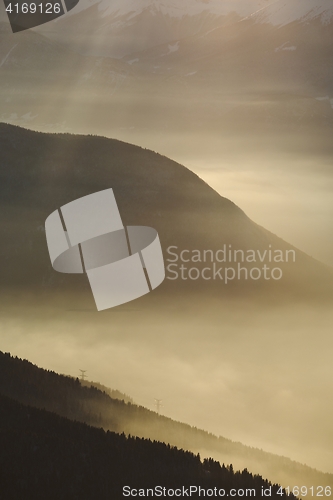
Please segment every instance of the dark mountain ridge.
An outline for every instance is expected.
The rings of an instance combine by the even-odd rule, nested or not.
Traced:
[[[127,395],[117,390],[104,386],[104,385],[97,382],[93,382],[88,380],[89,379],[83,379],[85,380],[80,379],[80,382],[81,386],[89,388],[92,387],[104,392],[108,395],[113,399],[117,399],[126,402],[124,403],[129,403],[133,404],[134,402],[132,398],[131,398]]]
[[[280,281],[269,280],[236,280],[228,286],[222,286],[221,281],[166,279],[156,292],[162,294],[183,294],[193,289],[198,293],[213,293],[219,296],[250,295],[269,291],[269,296],[286,300],[290,297],[323,301],[330,301],[333,293],[333,269],[316,261],[251,221],[239,207],[216,192],[191,171],[173,161],[154,152],[121,142],[100,137],[47,134],[34,132],[0,123],[0,195],[1,205],[0,226],[3,236],[0,245],[0,253],[3,264],[0,269],[2,289],[26,290],[32,287],[39,293],[60,287],[64,292],[72,287],[85,293],[90,289],[84,277],[57,273],[51,268],[45,239],[44,222],[49,214],[64,204],[88,194],[112,187],[125,225],[147,225],[155,228],[159,234],[165,258],[169,258],[166,250],[171,246],[183,249],[215,252],[229,245],[234,249],[264,251],[269,249],[284,252],[291,249],[295,251],[295,262],[280,262],[284,275]],[[205,262],[199,262],[197,267],[205,267]]]
[[[125,496],[123,488],[127,486],[126,494],[129,489],[137,496],[151,496],[152,490],[157,487],[163,492],[186,489],[184,495],[188,495],[189,490],[192,485],[191,497],[199,499],[199,487],[211,490],[223,488],[227,492],[233,488],[240,491],[234,498],[241,498],[243,491],[252,489],[252,494],[260,495],[263,487],[269,491],[271,498],[287,498],[286,492],[276,484],[272,484],[258,475],[253,475],[246,470],[235,472],[232,466],[221,465],[212,459],[200,461],[200,457],[186,451],[157,442],[103,431],[78,422],[74,422],[46,411],[20,404],[0,394],[0,495],[7,500],[30,499],[43,500],[47,498],[51,500],[65,500],[120,499]]]
[[[50,411],[64,417],[115,432],[163,442],[206,456],[212,456],[225,463],[233,463],[234,467],[241,469],[245,467],[254,473],[259,473],[285,485],[333,485],[333,478],[331,474],[325,474],[285,458],[237,443],[222,437],[217,437],[209,433],[182,423],[176,422],[140,406],[114,399],[94,387],[87,388],[81,385],[79,380],[41,369],[27,361],[12,357],[7,353],[0,353],[0,394],[13,399],[23,404]]]

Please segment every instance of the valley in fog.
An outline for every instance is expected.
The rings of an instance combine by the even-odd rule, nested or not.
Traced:
[[[48,369],[76,377],[80,376],[79,368],[86,369],[88,378],[130,395],[137,404],[155,410],[154,398],[162,399],[161,414],[247,445],[285,456],[325,472],[333,472],[332,435],[332,386],[331,353],[333,348],[331,331],[332,315],[327,309],[302,305],[271,308],[252,307],[240,301],[236,304],[218,303],[207,298],[193,303],[193,307],[176,308],[175,304],[166,303],[159,313],[146,315],[135,303],[97,315],[93,307],[81,310],[62,307],[56,311],[51,303],[41,312],[37,303],[30,300],[29,310],[21,310],[19,319],[15,306],[2,308],[2,324],[1,343],[3,351],[8,351]],[[241,464],[251,469],[251,463]],[[202,450],[203,456],[209,452]]]

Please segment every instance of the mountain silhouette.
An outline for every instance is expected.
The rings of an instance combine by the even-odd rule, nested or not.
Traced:
[[[22,404],[45,410],[67,418],[110,431],[166,443],[192,452],[215,457],[226,464],[232,463],[236,469],[246,468],[254,474],[258,473],[286,486],[291,484],[318,485],[333,485],[333,478],[331,474],[324,474],[287,458],[275,455],[220,437],[160,415],[141,406],[114,399],[95,387],[82,386],[79,380],[41,369],[26,360],[22,360],[7,353],[0,352],[0,393],[5,402],[8,397]],[[31,429],[21,421],[22,427],[16,428],[16,418],[6,421],[13,434],[18,433],[15,444],[19,450],[18,439],[24,433],[23,443],[30,440]],[[50,427],[48,431],[53,435],[59,425],[64,425],[61,419],[53,417],[54,429]],[[123,445],[126,451],[126,438],[114,437]],[[97,429],[92,435],[103,439],[101,431]],[[26,420],[27,411],[22,406],[20,412]],[[6,406],[2,406],[1,423],[4,418]],[[35,412],[34,415],[43,417],[42,413]],[[53,422],[49,416],[45,423]],[[69,429],[75,425],[67,423]],[[43,425],[40,432],[44,435]]]
[[[130,489],[136,495],[152,496],[152,491],[156,488],[160,495],[164,492],[176,490],[188,495],[192,486],[191,498],[199,498],[199,487],[212,491],[222,489],[226,491],[241,491],[233,497],[240,498],[245,490],[252,491],[252,495],[260,495],[264,488],[273,499],[287,498],[287,493],[281,488],[258,475],[253,475],[245,469],[241,472],[235,471],[232,465],[222,465],[212,459],[201,461],[199,457],[189,452],[154,441],[136,438],[104,431],[78,422],[74,422],[46,411],[20,404],[11,399],[0,395],[0,462],[1,466],[0,493],[2,497],[11,500],[22,498],[65,500],[81,499],[90,500],[97,498],[101,500],[112,499],[121,500]]]
[[[2,237],[0,245],[1,265],[1,287],[27,290],[31,287],[38,292],[75,289],[90,297],[88,282],[84,276],[56,273],[51,267],[45,237],[44,222],[49,214],[64,204],[91,193],[112,187],[115,195],[124,225],[144,225],[153,227],[158,231],[167,265],[171,258],[168,248],[201,252],[207,249],[214,253],[224,248],[240,249],[244,252],[253,250],[267,256],[269,250],[283,252],[290,250],[295,253],[291,261],[268,265],[280,265],[284,275],[281,280],[269,279],[235,279],[226,286],[222,280],[188,279],[166,279],[156,292],[156,297],[167,295],[171,301],[178,295],[185,297],[190,290],[200,294],[235,297],[242,296],[255,298],[256,294],[274,300],[307,299],[323,301],[331,301],[333,286],[333,273],[330,268],[316,261],[251,221],[239,207],[216,192],[196,175],[184,167],[154,152],[121,142],[100,137],[46,134],[34,132],[1,123],[0,130],[1,164],[1,225]],[[202,261],[195,264],[200,270],[208,264]]]

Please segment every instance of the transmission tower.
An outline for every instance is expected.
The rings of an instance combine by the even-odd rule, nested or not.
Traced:
[[[155,405],[157,413],[160,414],[160,409],[165,405],[162,405],[162,400],[160,399],[154,398],[155,402]]]
[[[81,373],[81,380],[83,381],[87,378],[85,374],[87,370],[83,370],[79,369],[79,370]]]

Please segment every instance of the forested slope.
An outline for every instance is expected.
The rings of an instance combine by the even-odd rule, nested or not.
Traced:
[[[143,407],[115,399],[94,387],[83,387],[79,380],[39,368],[28,361],[13,357],[8,353],[0,353],[0,394],[14,399],[23,404],[50,411],[64,417],[115,432],[159,441],[207,456],[212,456],[225,463],[232,463],[236,469],[248,468],[252,473],[258,473],[284,485],[333,485],[332,475],[322,473],[284,457],[277,456],[209,433],[160,415]]]

